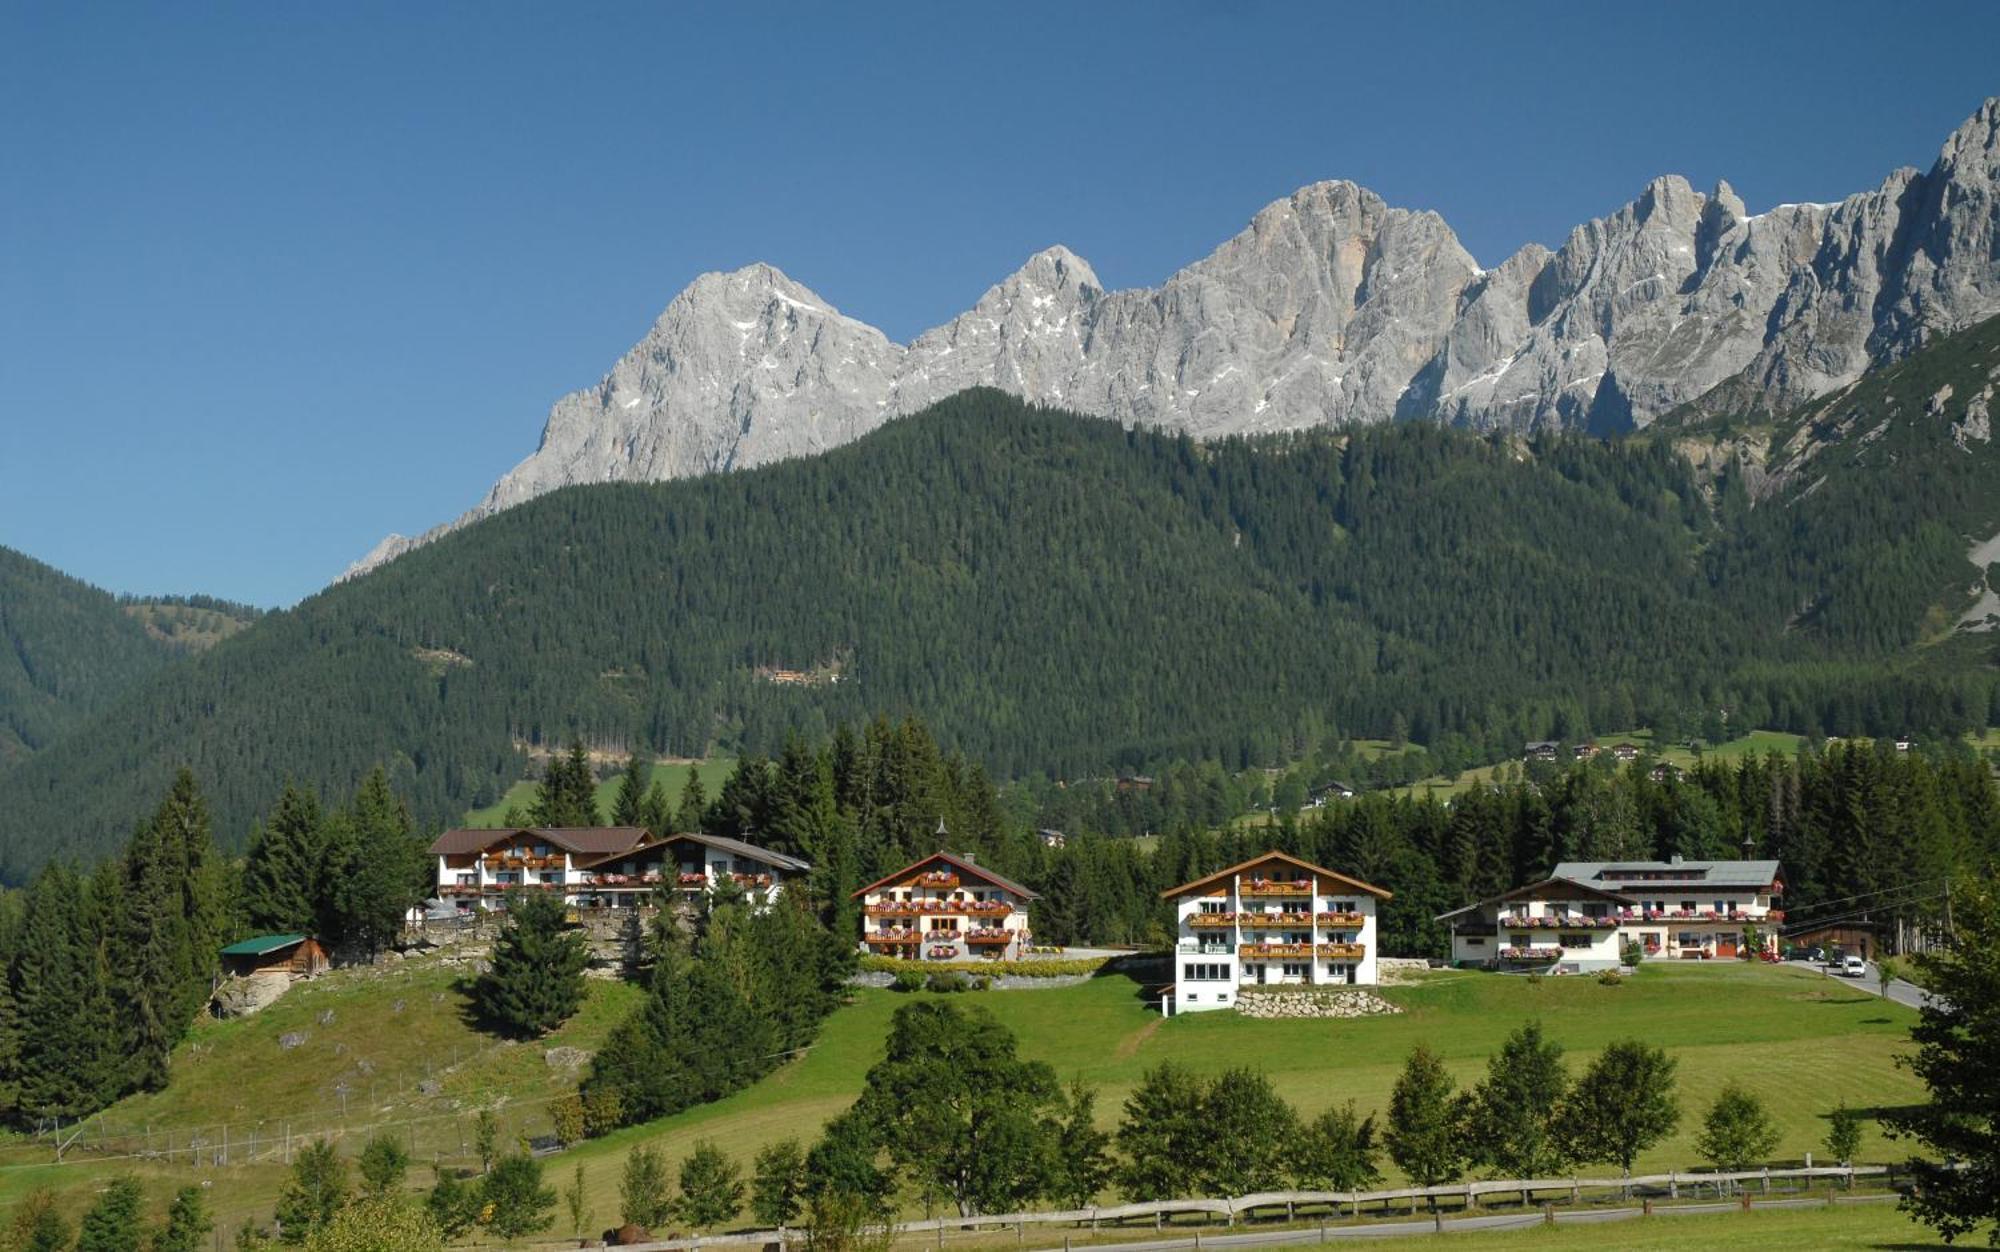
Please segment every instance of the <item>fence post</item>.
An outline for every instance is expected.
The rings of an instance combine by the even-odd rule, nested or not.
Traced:
[[[1544,1202],[1542,1207],[1543,1211],[1543,1224],[1553,1226],[1556,1222],[1554,1208],[1552,1203]]]
[[[1678,1192],[1677,1173],[1670,1170],[1668,1178],[1669,1195],[1670,1199],[1678,1199]]]
[[[1770,1170],[1767,1164],[1763,1169],[1763,1175],[1761,1181],[1761,1192],[1768,1195],[1770,1191],[1771,1180],[1770,1177]]]
[[[1649,1197],[1642,1198],[1642,1216],[1649,1217],[1653,1215],[1653,1200]]]
[[[1741,1209],[1746,1212],[1751,1210],[1752,1204],[1752,1197],[1750,1192],[1746,1189],[1741,1191],[1739,1195]]]

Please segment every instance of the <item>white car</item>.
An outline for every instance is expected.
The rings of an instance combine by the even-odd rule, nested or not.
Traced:
[[[1859,956],[1849,954],[1842,960],[1836,972],[1845,977],[1860,978],[1866,976],[1866,964]]]

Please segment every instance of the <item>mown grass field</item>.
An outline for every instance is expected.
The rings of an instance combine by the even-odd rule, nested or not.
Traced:
[[[1742,736],[1704,748],[1702,758],[1730,761],[1774,752],[1788,756],[1795,754],[1804,740],[1801,736],[1782,731],[1754,730]],[[1407,795],[1445,797],[1463,792],[1475,786],[1491,783],[1501,766],[1516,763],[1510,761],[1465,770],[1455,777],[1437,775],[1396,790]],[[1653,731],[1642,729],[1596,736],[1594,741],[1607,749],[1622,743],[1636,744],[1657,759],[1684,769],[1693,766],[1699,758],[1683,743],[1655,745]]]
[[[1769,1103],[1782,1129],[1780,1159],[1821,1151],[1825,1113],[1840,1101],[1865,1109],[1910,1103],[1921,1091],[1894,1063],[1914,1014],[1847,984],[1802,970],[1722,964],[1648,968],[1614,988],[1586,978],[1529,980],[1469,972],[1441,972],[1383,993],[1406,1009],[1396,1016],[1351,1021],[1252,1021],[1221,1012],[1164,1020],[1139,1000],[1137,984],[1116,973],[1064,988],[966,994],[958,1002],[983,1006],[1018,1035],[1023,1053],[1099,1086],[1099,1112],[1109,1124],[1144,1071],[1169,1058],[1210,1074],[1234,1064],[1258,1067],[1306,1115],[1351,1098],[1364,1110],[1382,1110],[1405,1055],[1420,1040],[1439,1050],[1461,1081],[1473,1081],[1509,1030],[1533,1017],[1569,1049],[1573,1068],[1612,1038],[1640,1037],[1666,1047],[1679,1059],[1684,1122],[1678,1133],[1639,1162],[1640,1170],[1693,1166],[1697,1115],[1729,1076],[1741,1079]],[[105,1116],[113,1133],[172,1127],[182,1146],[190,1130],[230,1123],[235,1160],[243,1157],[245,1128],[263,1119],[262,1135],[345,1127],[344,1146],[356,1151],[370,1126],[387,1124],[425,1160],[465,1163],[473,1108],[501,1100],[509,1134],[547,1129],[546,1102],[567,1080],[543,1059],[551,1046],[592,1048],[639,997],[632,987],[595,983],[586,1009],[553,1038],[530,1044],[495,1043],[466,1020],[450,971],[408,962],[386,975],[346,973],[300,989],[256,1018],[203,1025],[177,1055],[168,1089],[122,1102]],[[790,1135],[805,1138],[851,1102],[882,1047],[890,1016],[908,997],[865,988],[830,1019],[811,1052],[729,1099],[547,1158],[551,1176],[565,1179],[580,1160],[599,1216],[615,1211],[617,1172],[632,1145],[653,1142],[676,1161],[700,1138],[711,1138],[746,1164],[759,1147]],[[267,1213],[282,1174],[278,1165],[190,1165],[183,1154],[176,1163],[138,1162],[160,1196],[184,1180],[208,1180],[217,1207],[229,1222]],[[89,1163],[52,1169],[44,1146],[18,1143],[0,1151],[0,1199],[11,1200],[46,1182],[80,1190],[125,1163]],[[1861,1155],[1879,1161],[1896,1155],[1870,1123]],[[288,1049],[279,1043],[288,1033],[308,1036]],[[337,1086],[349,1087],[344,1119]]]
[[[690,772],[699,772],[705,793],[712,799],[736,765],[735,758],[711,757],[695,762],[657,762],[646,766],[648,787],[655,781],[662,783],[671,801],[677,803]],[[497,827],[503,824],[509,808],[517,805],[524,810],[534,803],[537,785],[535,781],[524,780],[514,784],[495,804],[466,812],[464,819],[465,826],[478,828]],[[600,812],[609,820],[612,806],[622,781],[622,774],[615,773],[597,785],[596,798]]]

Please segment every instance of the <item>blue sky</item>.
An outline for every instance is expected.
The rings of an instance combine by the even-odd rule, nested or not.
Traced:
[[[2000,5],[1653,5],[899,4],[703,7],[676,5],[39,5],[0,3],[0,541],[113,590],[203,592],[277,605],[311,593],[391,529],[411,533],[458,514],[534,446],[550,402],[597,380],[695,274],[765,259],[899,340],[952,315],[1041,246],[1068,243],[1112,286],[1152,284],[1233,234],[1262,205],[1318,178],[1352,177],[1399,205],[1439,210],[1483,264],[1617,207],[1659,172],[1731,181],[1754,212],[1782,200],[1829,200],[1875,184],[1896,165],[1927,166],[1947,133],[2000,85]]]

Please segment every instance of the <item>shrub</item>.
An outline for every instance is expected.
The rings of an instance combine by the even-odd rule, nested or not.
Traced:
[[[559,1145],[566,1148],[579,1142],[587,1136],[587,1121],[584,1101],[575,1093],[570,1093],[551,1102],[550,1109],[555,1137]]]
[[[923,989],[926,977],[916,969],[903,969],[896,972],[892,986],[895,991],[907,993]]]
[[[940,970],[930,974],[925,981],[925,989],[938,993],[957,993],[967,991],[971,985],[963,974],[953,970]]]
[[[1621,985],[1622,977],[1617,970],[1608,969],[1600,972],[1597,980],[1603,985],[1616,987]]]

